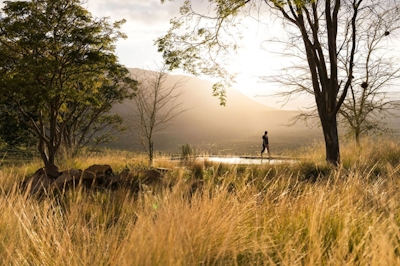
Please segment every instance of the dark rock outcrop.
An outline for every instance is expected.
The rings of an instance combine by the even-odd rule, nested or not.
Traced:
[[[119,174],[115,175],[110,165],[96,165],[91,166],[84,170],[76,169],[70,169],[60,172],[56,166],[45,167],[37,170],[35,173],[24,182],[24,188],[31,194],[38,194],[50,191],[62,191],[79,186],[89,189],[96,188],[105,188],[112,189],[121,186],[127,186],[131,188],[136,192],[140,190],[142,185],[151,186],[163,183],[163,177],[169,170],[161,168],[133,170],[125,169]]]

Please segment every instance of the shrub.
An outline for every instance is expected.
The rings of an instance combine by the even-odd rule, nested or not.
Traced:
[[[195,149],[189,144],[185,144],[180,147],[181,153],[181,157],[183,161],[188,162],[194,160],[195,156]]]

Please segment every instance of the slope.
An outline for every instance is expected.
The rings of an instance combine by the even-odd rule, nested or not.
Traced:
[[[224,153],[258,154],[261,143],[261,137],[264,131],[268,130],[271,141],[271,145],[276,150],[280,150],[297,147],[305,143],[309,143],[319,137],[319,129],[310,129],[302,125],[297,124],[288,128],[289,120],[295,116],[298,112],[280,110],[272,108],[252,100],[234,88],[230,88],[227,92],[227,106],[220,106],[218,98],[212,96],[212,82],[192,77],[176,75],[169,75],[164,86],[171,86],[184,78],[184,85],[180,88],[183,93],[180,98],[184,112],[180,115],[164,130],[154,135],[154,142],[155,150],[166,152],[179,152],[179,146],[188,143],[196,147],[202,152],[226,154]],[[112,145],[117,148],[132,149],[136,150],[140,148],[128,134],[123,134],[119,142]],[[115,106],[114,111],[119,113],[126,119],[131,119],[129,113],[132,108],[133,102],[127,101],[121,105]],[[144,71],[140,69],[131,69],[132,75],[137,75]]]

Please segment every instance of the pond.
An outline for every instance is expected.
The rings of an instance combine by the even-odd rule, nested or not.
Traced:
[[[198,157],[197,156],[196,161],[206,161],[219,163],[230,164],[238,165],[239,164],[245,165],[260,164],[273,164],[288,163],[292,163],[296,162],[296,160],[285,158],[272,158],[264,157],[262,160],[261,157],[224,157],[212,156],[208,156],[206,157]]]

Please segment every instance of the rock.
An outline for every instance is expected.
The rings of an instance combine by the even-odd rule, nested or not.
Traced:
[[[48,176],[53,178],[55,179],[61,175],[61,173],[59,171],[58,167],[53,164],[49,164],[44,167],[45,172]]]
[[[84,180],[83,182],[86,187],[91,187],[97,185],[108,186],[111,181],[110,178],[114,176],[112,169],[109,165],[97,165],[97,164],[91,166],[84,170],[82,178]]]
[[[151,184],[159,184],[162,180],[162,173],[154,169],[149,169],[151,170],[145,170],[139,173],[141,180],[140,178],[142,184],[150,185]]]
[[[25,181],[23,185],[29,192],[31,194],[53,190],[65,191],[67,189],[74,188],[81,185],[87,188],[93,188],[100,187],[108,189],[114,189],[123,186],[129,187],[131,189],[136,192],[143,188],[141,186],[151,186],[166,185],[166,180],[164,180],[164,176],[170,169],[163,168],[143,169],[137,169],[132,171],[128,169],[124,169],[120,174],[114,175],[110,165],[98,165],[96,164],[89,167],[83,171],[79,169],[71,169],[60,172],[55,165],[49,165],[43,168],[39,169],[30,177]]]
[[[42,192],[49,189],[54,180],[55,179],[46,174],[45,168],[40,168],[29,178],[24,182],[24,186],[26,189],[30,194],[38,194],[36,193]]]
[[[100,165],[94,164],[96,165],[93,165],[84,170],[84,172],[91,172],[95,174],[96,176],[101,174],[107,176],[112,176],[113,174],[112,167],[111,169],[110,165]]]
[[[70,169],[66,171],[63,171],[59,177],[55,180],[54,181],[51,185],[52,188],[56,188],[59,189],[64,188],[72,183],[74,184],[74,186],[78,185],[80,181],[82,175],[82,171],[78,169]]]
[[[121,182],[120,176],[112,176],[108,177],[104,180],[103,185],[108,188],[117,188]]]

